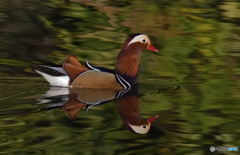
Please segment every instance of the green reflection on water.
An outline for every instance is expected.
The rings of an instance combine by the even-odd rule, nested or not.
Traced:
[[[61,153],[104,154],[126,153],[157,154],[191,153],[202,154],[209,152],[209,146],[237,146],[239,142],[239,102],[240,94],[239,79],[240,75],[239,64],[240,39],[239,18],[239,4],[238,0],[228,1],[185,0],[175,1],[166,1],[162,0],[148,1],[139,0],[131,1],[110,1],[50,0],[42,2],[27,0],[2,0],[0,4],[0,72],[1,78],[0,107],[1,130],[0,153],[29,153],[33,152],[55,154]],[[139,100],[142,115],[146,117],[157,114],[161,117],[153,124],[152,131],[146,135],[139,135],[133,134],[122,128],[122,124],[113,102],[94,108],[88,112],[82,110],[75,121],[66,118],[61,109],[54,109],[49,111],[39,112],[34,111],[39,107],[37,99],[48,89],[48,85],[30,69],[38,64],[51,63],[60,64],[64,57],[69,54],[77,55],[80,60],[88,59],[91,63],[111,68],[122,43],[127,35],[136,32],[141,32],[149,35],[153,44],[161,50],[158,56],[144,51],[140,68]],[[177,84],[178,89],[170,89]]]

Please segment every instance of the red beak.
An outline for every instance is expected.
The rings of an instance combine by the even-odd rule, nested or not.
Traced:
[[[159,115],[158,115],[151,117],[147,119],[147,122],[151,123],[158,118],[159,118]]]
[[[150,44],[149,44],[146,49],[154,52],[158,52],[158,50]]]

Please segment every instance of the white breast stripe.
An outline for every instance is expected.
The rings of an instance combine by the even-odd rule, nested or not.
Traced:
[[[119,74],[115,74],[117,78],[120,83],[124,88],[125,89],[127,89],[126,85],[122,82],[118,75]]]
[[[89,64],[87,60],[86,61],[86,65],[90,68],[96,71],[101,71],[99,69],[95,68]]]
[[[126,84],[127,82],[128,88],[131,88],[131,85],[123,78],[119,75],[120,79],[121,78]]]

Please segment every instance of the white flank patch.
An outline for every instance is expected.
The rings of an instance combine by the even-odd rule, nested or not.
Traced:
[[[69,87],[69,83],[70,79],[68,76],[52,76],[43,72],[39,71],[40,70],[35,70],[36,72],[43,76],[45,80],[49,82],[50,85],[55,86],[65,87]]]

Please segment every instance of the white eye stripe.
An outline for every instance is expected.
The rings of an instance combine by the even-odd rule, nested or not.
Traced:
[[[139,35],[135,37],[127,44],[129,45],[133,43],[140,42],[145,43],[150,43],[150,42],[149,38],[145,35]],[[145,42],[144,41],[145,39]]]
[[[146,39],[142,39],[141,41],[142,43],[146,43]]]

